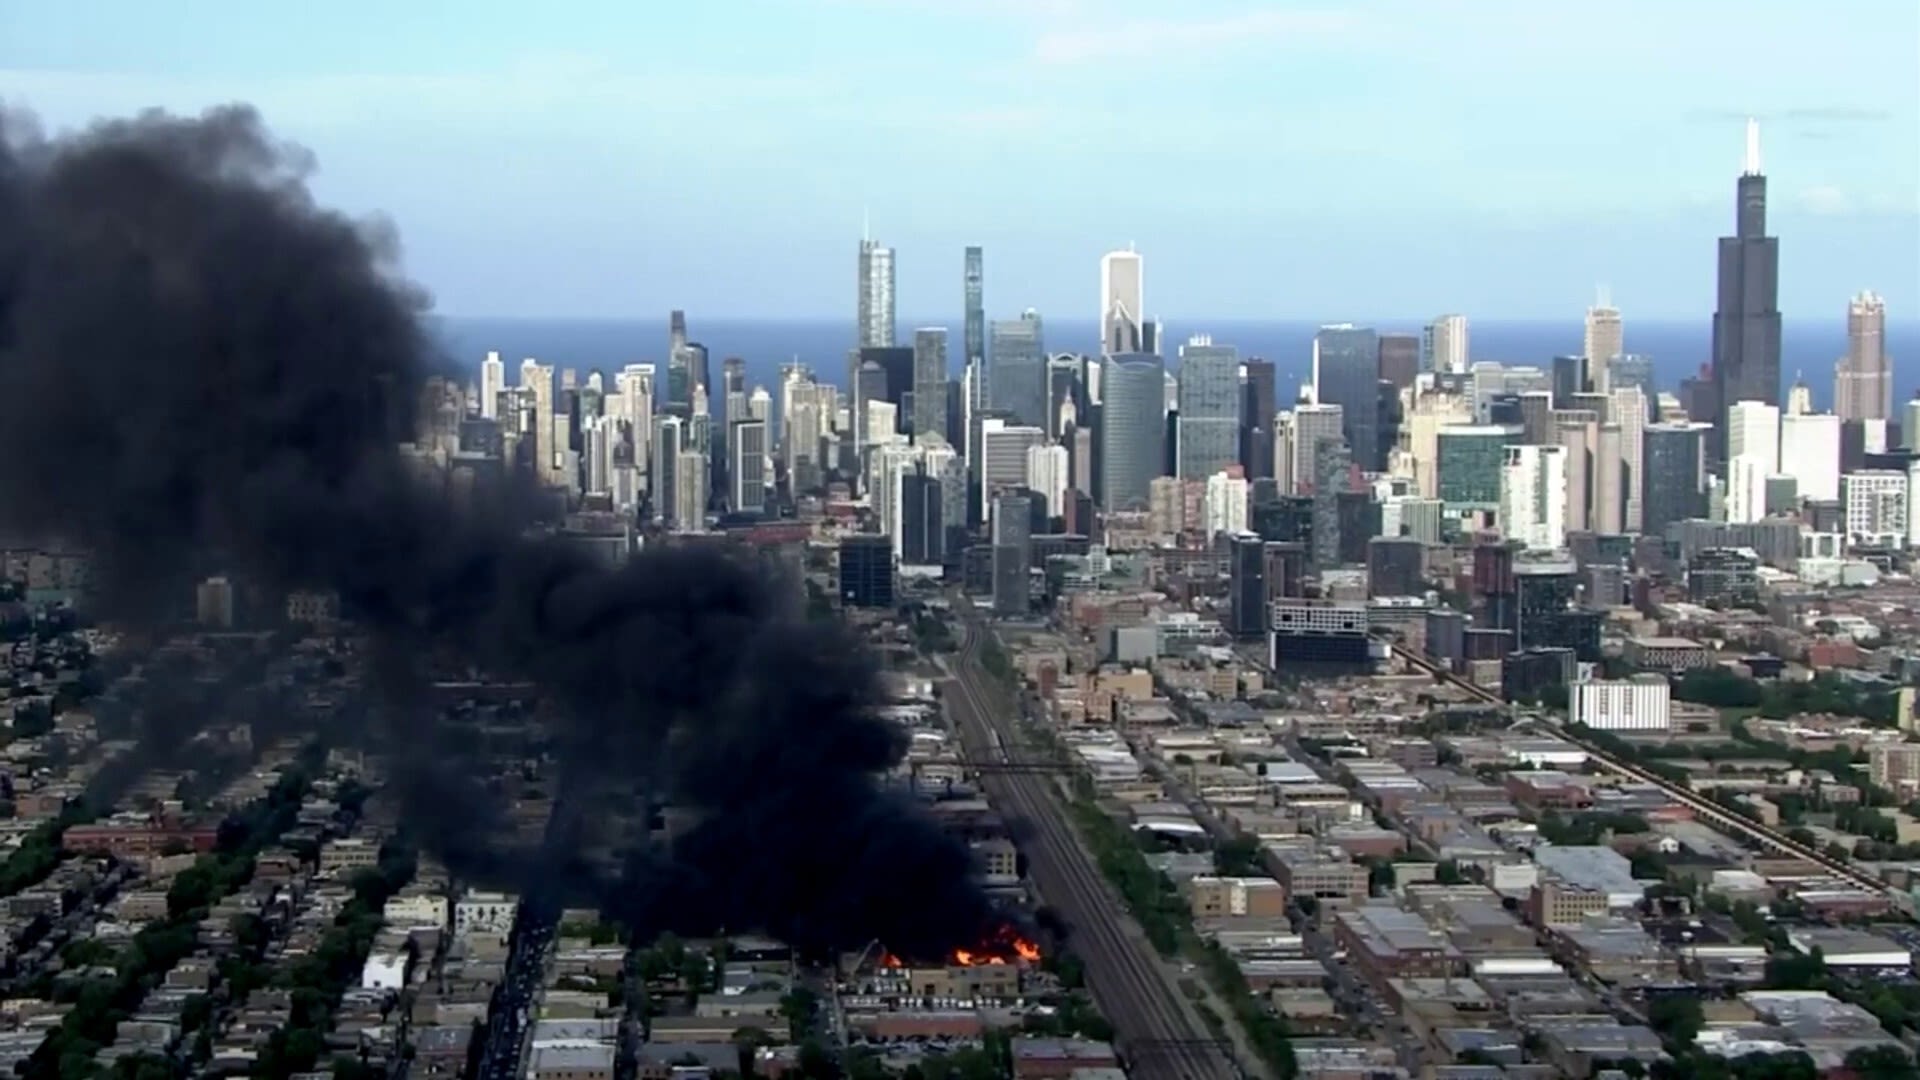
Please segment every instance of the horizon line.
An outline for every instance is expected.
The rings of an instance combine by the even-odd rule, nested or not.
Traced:
[[[663,308],[660,315],[544,314],[488,314],[433,311],[423,312],[423,317],[433,319],[527,322],[555,321],[605,323],[646,323],[665,320],[667,311],[686,311],[690,325],[701,318],[728,323],[797,324],[854,324],[854,318],[835,315],[752,315],[730,314],[700,315],[691,308]],[[1326,318],[1299,316],[1227,315],[1197,315],[1154,321],[1162,327],[1174,324],[1301,324],[1323,326],[1350,323],[1370,329],[1382,329],[1385,324],[1404,324],[1413,316]],[[1533,323],[1539,324],[1584,323],[1584,313],[1561,316],[1529,315],[1467,315],[1469,326],[1478,323],[1510,324]],[[1696,321],[1711,324],[1713,312],[1692,315],[1623,316],[1627,325],[1685,325]],[[896,317],[896,333],[933,328],[957,331],[964,326],[964,319],[920,319]],[[1782,311],[1782,321],[1803,320],[1846,322],[1846,311],[1817,316]],[[1043,321],[1098,324],[1098,316],[1077,315],[1049,316],[1041,311]],[[1888,325],[1920,324],[1920,314],[1897,316],[1889,314],[1884,318]],[[1417,318],[1417,328],[1445,315],[1462,313],[1450,312]],[[988,318],[988,322],[1013,320]]]

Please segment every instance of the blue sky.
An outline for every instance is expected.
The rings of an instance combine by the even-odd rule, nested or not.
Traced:
[[[1456,310],[1481,318],[1577,316],[1602,281],[1629,318],[1700,317],[1711,309],[1714,237],[1730,229],[1744,115],[1760,116],[1783,262],[1782,307],[1790,314],[1837,317],[1852,291],[1876,288],[1897,319],[1920,311],[1920,8],[1892,0],[1394,0],[1297,3],[1206,0],[734,0],[518,4],[421,0],[300,5],[218,0],[0,0],[0,94],[58,128],[153,105],[185,111],[234,100],[256,103],[277,131],[315,151],[319,197],[356,214],[384,213],[400,227],[409,269],[451,314],[651,316],[674,306],[702,315],[851,316],[861,216],[897,251],[901,316],[951,316],[960,306],[961,245],[985,245],[990,316],[1033,306],[1063,319],[1095,314],[1099,253],[1133,241],[1146,256],[1148,310],[1163,317],[1404,318]]]

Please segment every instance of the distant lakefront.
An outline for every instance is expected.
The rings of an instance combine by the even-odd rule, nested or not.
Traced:
[[[522,358],[533,357],[559,368],[612,372],[629,363],[648,362],[666,366],[667,312],[655,318],[627,320],[434,316],[428,320],[447,359],[460,370],[476,372],[487,351],[500,351],[513,381]],[[726,356],[745,359],[748,383],[777,392],[780,366],[799,358],[824,381],[844,384],[846,355],[854,340],[853,320],[702,319],[698,312],[688,312],[689,337],[707,347],[714,378]],[[1166,325],[1163,352],[1175,367],[1178,345],[1197,333],[1237,348],[1243,358],[1262,358],[1275,363],[1280,402],[1293,401],[1302,382],[1311,380],[1312,339],[1323,323],[1297,320],[1177,320]],[[1471,321],[1470,350],[1472,360],[1547,367],[1554,356],[1580,352],[1584,326],[1578,317],[1563,321]],[[1711,320],[1639,322],[1626,313],[1626,351],[1650,357],[1659,389],[1673,391],[1681,380],[1695,374],[1710,356]],[[1844,304],[1832,319],[1786,319],[1783,330],[1782,388],[1801,376],[1822,409],[1832,402],[1834,364],[1846,348]],[[1896,410],[1920,388],[1920,320],[1888,320],[1886,347],[1894,372]],[[1048,352],[1092,352],[1099,336],[1093,319],[1047,319],[1043,337]],[[963,364],[960,317],[943,320],[897,320],[896,337],[910,346],[915,327],[934,325],[949,329],[949,364],[956,375]],[[1430,317],[1367,323],[1382,332],[1419,333]]]

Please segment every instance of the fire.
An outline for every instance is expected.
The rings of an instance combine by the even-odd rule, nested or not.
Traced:
[[[967,967],[991,965],[1038,964],[1042,958],[1042,952],[1037,944],[1022,937],[1010,926],[1003,926],[988,939],[973,948],[952,950],[946,961],[948,965]],[[882,968],[899,969],[907,967],[907,963],[891,952],[882,950],[879,956],[879,964]]]

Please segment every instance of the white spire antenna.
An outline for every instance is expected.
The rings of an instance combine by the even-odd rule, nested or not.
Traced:
[[[1744,174],[1750,176],[1760,176],[1762,172],[1759,123],[1757,119],[1749,117],[1746,126],[1746,136]]]

